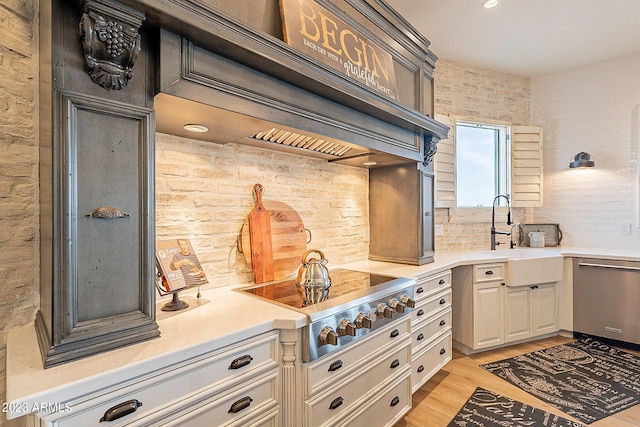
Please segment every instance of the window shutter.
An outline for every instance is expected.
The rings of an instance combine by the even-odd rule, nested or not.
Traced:
[[[511,138],[512,162],[511,205],[514,207],[542,207],[543,197],[543,131],[541,127],[533,126],[511,126]]]
[[[438,149],[434,159],[434,168],[436,180],[435,185],[435,207],[438,208],[456,207],[455,182],[455,121],[451,118],[444,115],[436,114],[435,119],[450,128],[447,139],[442,139],[438,144]]]

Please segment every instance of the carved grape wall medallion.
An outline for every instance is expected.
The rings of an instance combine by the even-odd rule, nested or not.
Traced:
[[[439,141],[431,138],[425,138],[424,145],[424,159],[423,163],[425,166],[429,165],[437,151],[437,142]]]
[[[133,68],[141,48],[139,30],[145,18],[144,14],[133,9],[110,0],[91,0],[84,3],[83,12],[79,26],[87,70],[88,74],[94,82],[107,90],[119,90],[127,86],[134,75]]]

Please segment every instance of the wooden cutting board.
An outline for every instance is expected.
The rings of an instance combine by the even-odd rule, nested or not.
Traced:
[[[254,282],[261,283],[274,280],[272,242],[270,216],[268,210],[263,206],[262,197],[263,188],[261,184],[255,184],[253,188],[256,201],[255,206],[248,216],[251,263],[254,275]]]
[[[301,264],[301,258],[306,250],[307,240],[304,224],[299,214],[289,205],[280,201],[265,200],[261,201],[270,217],[271,250],[272,256],[273,280],[279,280],[293,275],[298,269]],[[243,225],[241,232],[239,248],[248,264],[253,266],[251,242],[249,230],[249,220],[247,219]]]

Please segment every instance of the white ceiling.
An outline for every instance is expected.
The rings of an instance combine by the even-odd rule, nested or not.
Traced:
[[[622,56],[640,51],[640,0],[499,0],[499,5],[491,9],[481,8],[481,0],[387,0],[388,4],[403,16],[431,42],[430,50],[440,58],[525,77],[534,77],[553,73]]]

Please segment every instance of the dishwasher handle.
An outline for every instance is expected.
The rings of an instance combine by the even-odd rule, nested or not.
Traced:
[[[588,267],[605,268],[622,270],[627,271],[640,271],[640,267],[626,266],[615,265],[609,264],[591,263],[585,262],[580,262],[577,264],[581,267]]]

